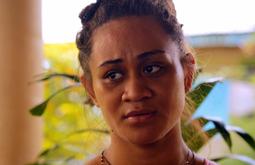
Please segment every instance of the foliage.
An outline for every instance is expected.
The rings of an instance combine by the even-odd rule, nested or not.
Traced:
[[[84,89],[80,86],[78,76],[74,76],[79,74],[79,67],[76,56],[77,52],[74,44],[52,45],[45,45],[44,49],[46,60],[44,63],[46,67],[45,73],[41,74],[37,76],[35,82],[39,82],[43,81],[45,89],[44,91],[45,101],[35,107],[31,112],[34,115],[43,117],[44,121],[44,140],[41,154],[39,154],[36,164],[71,164],[75,161],[77,165],[79,161],[84,162],[84,158],[88,158],[91,154],[95,153],[103,147],[107,141],[107,128],[101,115],[99,110],[88,105],[83,104],[87,97]],[[66,74],[57,74],[61,72]]]
[[[69,164],[82,162],[101,149],[107,144],[109,132],[101,114],[100,110],[88,104],[84,104],[88,99],[86,94],[80,84],[78,76],[79,71],[75,68],[79,68],[77,62],[75,55],[77,53],[74,48],[74,44],[66,44],[61,46],[51,45],[45,45],[45,51],[48,67],[47,72],[38,76],[36,82],[45,82],[45,100],[30,110],[31,114],[35,116],[43,116],[45,123],[44,130],[45,138],[42,151],[38,156],[38,158],[34,165],[57,164]],[[223,137],[230,149],[231,149],[233,143],[229,132],[236,132],[255,152],[255,143],[253,138],[247,133],[240,128],[225,125],[223,122],[209,117],[203,117],[195,120],[204,126],[209,122],[213,123],[215,127],[212,129],[206,131],[210,139],[218,133]],[[217,79],[205,81],[195,86],[189,94],[190,99],[193,102],[194,108],[198,108],[215,85],[219,80]],[[189,137],[185,134],[183,135],[185,140],[192,139],[197,139],[196,130],[191,128],[190,124],[192,120],[183,126],[184,132],[189,132],[193,137]],[[239,155],[226,155],[226,156],[218,159],[232,158],[246,161],[250,158],[245,159]],[[189,146],[196,151],[204,145],[206,141],[201,141],[194,146]]]
[[[254,159],[255,159],[255,157],[254,150],[245,143],[239,136],[232,133],[231,136],[234,143],[233,142],[232,152],[239,155],[243,155],[248,156]],[[246,131],[249,131],[249,134],[255,137],[255,131],[254,127],[255,123],[255,115],[248,115],[250,116],[242,117],[243,118],[237,117],[231,117],[230,124],[234,124],[237,125],[242,128]],[[240,161],[228,159],[226,159],[219,162],[223,165],[235,164],[233,165],[243,165],[245,164]]]

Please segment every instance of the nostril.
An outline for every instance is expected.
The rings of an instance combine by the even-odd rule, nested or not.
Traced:
[[[153,95],[153,93],[151,89],[143,86],[144,87],[139,87],[138,89],[138,87],[131,89],[133,90],[128,89],[130,90],[125,90],[122,95],[122,100],[125,101],[140,101],[151,98]]]

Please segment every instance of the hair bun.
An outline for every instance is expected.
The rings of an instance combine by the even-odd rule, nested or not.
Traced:
[[[82,11],[79,16],[79,17],[81,20],[82,24],[86,24],[94,15],[99,7],[102,1],[103,0],[97,0],[97,2],[92,4],[88,6],[84,9]]]

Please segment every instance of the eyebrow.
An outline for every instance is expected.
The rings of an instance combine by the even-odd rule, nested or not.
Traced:
[[[151,56],[158,55],[166,52],[163,50],[157,49],[155,50],[144,52],[138,55],[138,60],[140,60],[151,57]],[[108,65],[118,64],[123,62],[123,60],[121,59],[115,59],[111,60],[108,60],[99,65],[99,67],[102,67]]]
[[[152,56],[157,55],[164,53],[166,52],[163,50],[157,49],[155,50],[154,50],[142,53],[143,54],[138,55],[138,59],[141,60]]]

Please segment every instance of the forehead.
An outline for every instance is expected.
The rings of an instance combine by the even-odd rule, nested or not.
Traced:
[[[145,16],[132,16],[128,17],[125,17],[113,20],[108,22],[97,28],[93,34],[92,39],[92,56],[103,56],[100,58],[107,58],[107,55],[111,55],[111,58],[118,58],[114,56],[118,56],[124,54],[139,54],[146,51],[157,49],[167,49],[174,44],[169,36],[163,29],[157,21],[151,17]]]

